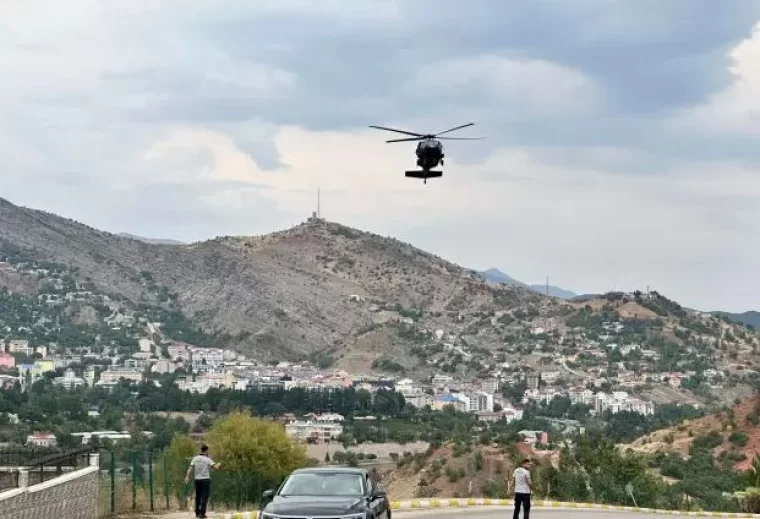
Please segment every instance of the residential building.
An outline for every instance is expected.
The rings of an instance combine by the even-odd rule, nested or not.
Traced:
[[[290,437],[298,440],[319,443],[329,442],[337,439],[343,433],[342,416],[337,414],[329,414],[325,415],[307,415],[304,420],[295,420],[285,425],[286,434]]]
[[[100,374],[99,384],[104,384],[115,383],[122,379],[125,379],[134,382],[142,382],[143,378],[143,372],[136,369],[118,366],[110,366],[108,370],[104,371]]]
[[[34,349],[29,346],[29,342],[26,340],[10,340],[8,344],[8,352],[11,353],[21,354],[26,356],[30,356],[34,354]]]
[[[3,353],[5,352],[0,352],[0,369],[11,369],[15,367],[15,357],[9,354]]]
[[[85,386],[85,380],[82,378],[76,376],[73,370],[67,369],[62,377],[56,377],[53,383],[67,390],[73,389],[79,387]]]
[[[57,440],[55,434],[43,433],[36,432],[32,434],[27,436],[26,443],[27,446],[44,447],[55,447],[57,444]]]
[[[414,394],[408,394],[404,395],[405,402],[417,408],[424,408],[425,406],[429,406],[433,407],[433,397],[427,393],[421,392]]]

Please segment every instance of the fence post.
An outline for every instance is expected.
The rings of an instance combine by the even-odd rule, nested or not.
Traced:
[[[115,513],[115,453],[113,449],[110,452],[109,476],[110,474],[110,504],[111,514]]]
[[[154,490],[153,467],[153,451],[149,449],[148,458],[149,482],[149,489],[150,511],[153,512],[154,510]]]
[[[166,452],[164,452],[163,457],[164,491],[165,495],[166,507],[167,510],[170,509],[169,482],[168,479],[169,477]]]
[[[136,450],[132,452],[132,510],[136,510],[137,505],[136,501],[137,501],[137,466],[138,466],[137,459],[137,452]]]

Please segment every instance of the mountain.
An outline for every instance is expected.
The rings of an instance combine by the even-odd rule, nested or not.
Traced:
[[[525,286],[486,282],[484,274],[454,264],[403,242],[314,217],[292,228],[261,236],[224,236],[197,243],[178,245],[150,243],[105,232],[47,212],[20,207],[0,198],[0,327],[9,331],[31,329],[42,342],[107,340],[127,356],[136,345],[135,338],[153,335],[203,346],[215,345],[235,349],[257,360],[306,360],[356,373],[372,371],[421,379],[444,372],[463,382],[499,376],[519,380],[528,372],[547,372],[559,387],[582,387],[601,380],[612,387],[623,387],[655,402],[707,402],[714,398],[730,401],[747,393],[757,372],[760,333],[684,307],[656,292],[610,293],[577,301],[549,298]],[[676,372],[684,373],[680,387],[672,387],[666,380]],[[138,324],[128,330],[112,323],[125,321]]]
[[[416,363],[412,350],[426,340],[430,333],[419,330],[444,330],[456,335],[470,324],[464,316],[488,312],[495,308],[510,309],[541,300],[538,295],[520,288],[488,285],[474,272],[401,242],[319,219],[311,219],[293,228],[259,237],[223,237],[186,245],[153,244],[109,233],[42,211],[20,207],[0,198],[0,257],[3,249],[18,248],[36,259],[68,265],[79,281],[136,304],[160,303],[159,286],[174,296],[182,312],[207,331],[223,331],[234,336],[230,346],[262,357],[292,360],[321,355],[338,361],[339,366],[354,369],[367,369],[374,363],[396,369]],[[485,336],[478,340],[497,340],[497,336]]]
[[[117,236],[131,239],[144,242],[149,244],[168,245],[185,245],[185,243],[177,240],[165,239],[157,239],[147,238],[127,233],[118,233]]]
[[[502,283],[507,285],[518,286],[529,289],[535,292],[546,295],[547,291],[546,285],[536,284],[529,285],[517,280],[495,268],[491,268],[482,272],[488,282],[495,283]],[[557,297],[563,299],[571,299],[578,296],[576,293],[559,287],[549,285],[547,294],[551,297]]]
[[[756,311],[749,311],[741,313],[733,313],[717,311],[713,311],[713,315],[727,318],[734,322],[752,326],[756,328],[760,329],[760,312]]]

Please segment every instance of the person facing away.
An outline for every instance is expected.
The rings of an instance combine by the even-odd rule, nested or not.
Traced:
[[[519,519],[519,513],[522,505],[524,519],[529,519],[531,503],[531,498],[532,484],[531,475],[529,470],[530,460],[526,458],[522,460],[520,466],[516,468],[513,475],[515,492],[514,497],[515,500],[514,505],[513,519]]]
[[[196,518],[206,518],[206,510],[210,493],[210,477],[211,467],[219,471],[221,464],[216,463],[208,456],[208,446],[202,443],[200,454],[195,456],[191,461],[186,474],[185,483],[189,483],[191,473],[194,472],[195,492],[195,512]]]

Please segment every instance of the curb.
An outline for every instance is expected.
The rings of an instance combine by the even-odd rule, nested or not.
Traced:
[[[722,517],[737,518],[760,519],[760,514],[699,511],[688,511],[653,509],[618,505],[549,501],[533,501],[531,509],[538,509],[575,510],[579,509],[590,510],[600,510],[666,515],[705,517]],[[430,499],[418,499],[398,501],[391,501],[391,510],[425,510],[441,508],[461,508],[488,507],[513,508],[513,501],[509,499],[467,498],[432,498]],[[258,510],[230,513],[217,516],[221,519],[258,519]]]
[[[628,506],[585,503],[548,501],[533,501],[531,509],[549,509],[572,510],[576,509],[621,511],[639,513],[688,516],[711,517],[750,518],[755,519],[760,518],[760,514],[703,511],[688,511],[653,509]],[[513,501],[509,499],[467,498],[440,499],[433,498],[429,499],[418,499],[402,501],[391,501],[392,510],[416,510],[443,508],[458,508],[479,507],[483,506],[513,508]]]

